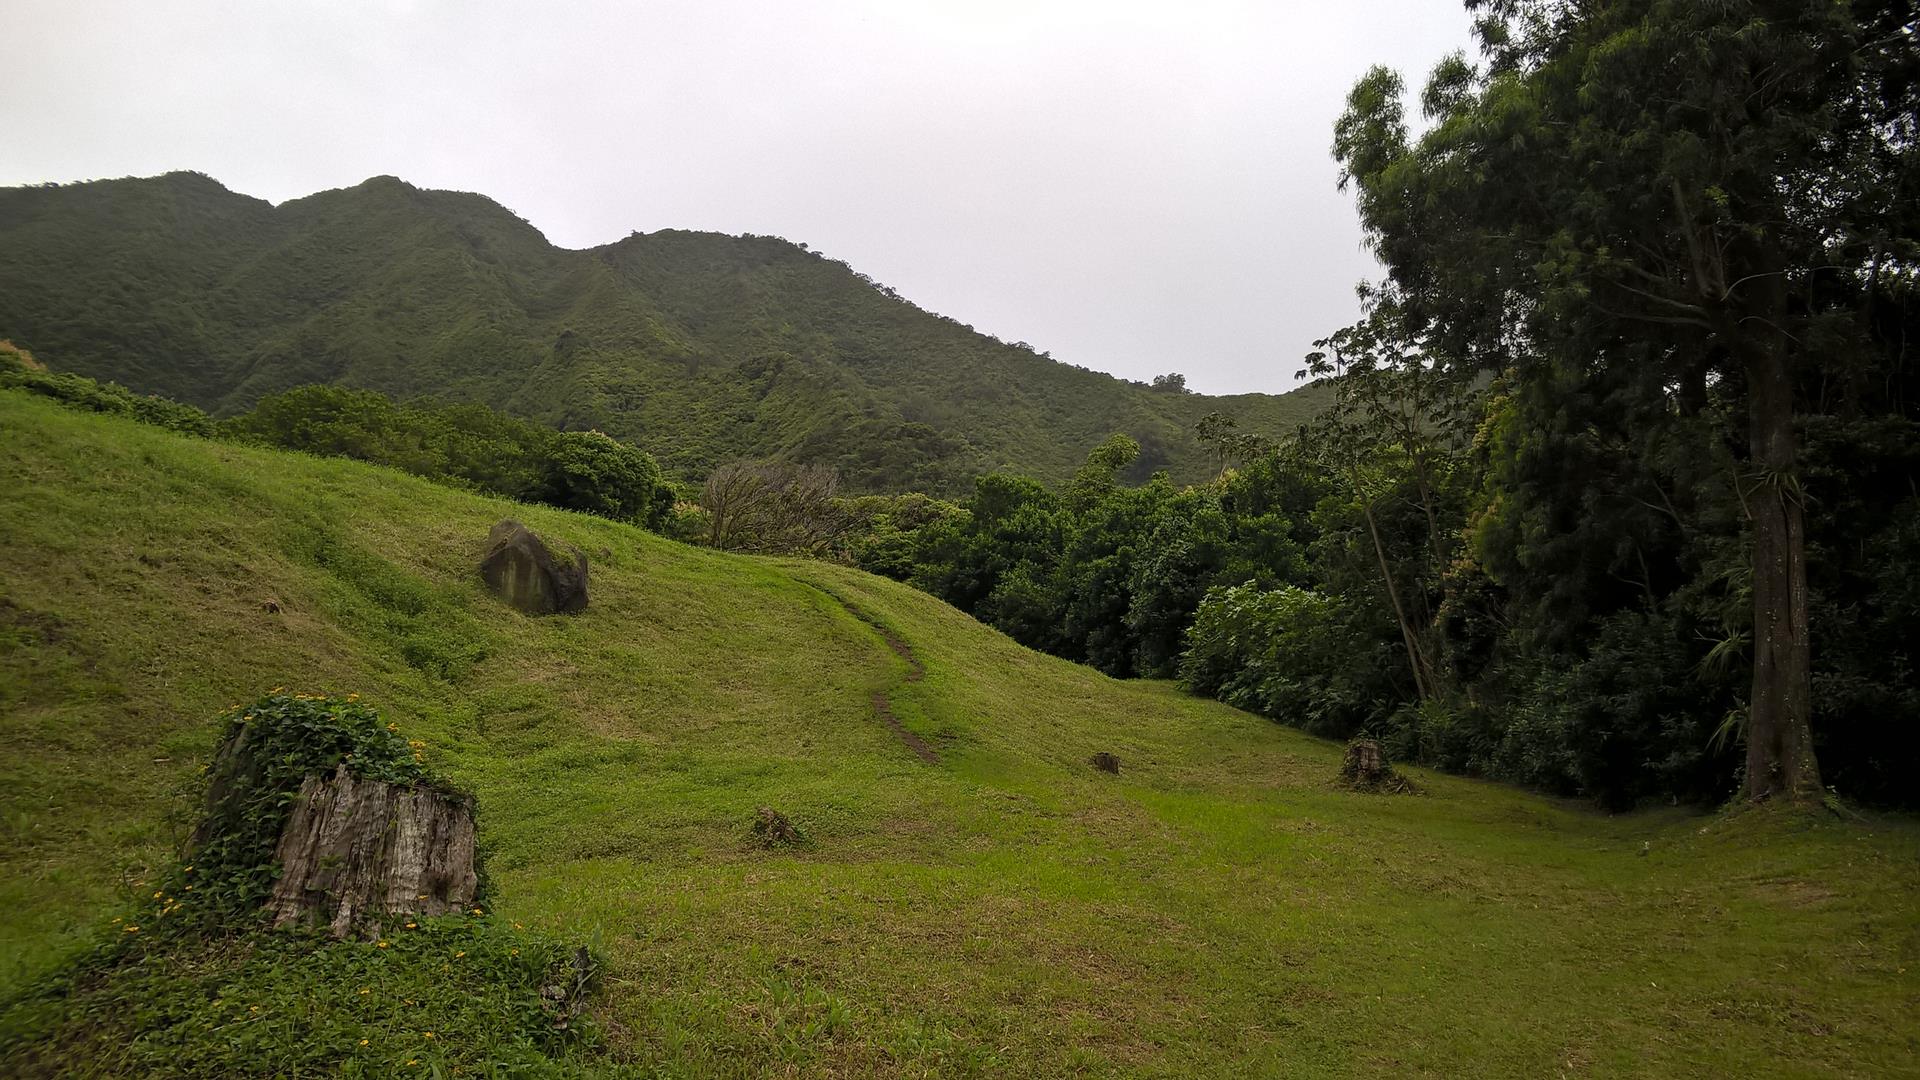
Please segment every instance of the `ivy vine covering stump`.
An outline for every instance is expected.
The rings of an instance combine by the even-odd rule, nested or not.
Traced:
[[[408,739],[353,695],[341,698],[276,691],[252,705],[229,709],[222,743],[210,766],[205,811],[188,847],[178,895],[191,891],[200,914],[216,923],[266,918],[275,926],[322,925],[337,938],[376,928],[385,915],[442,915],[471,908],[479,898],[473,799],[430,774],[425,765],[425,742]]]

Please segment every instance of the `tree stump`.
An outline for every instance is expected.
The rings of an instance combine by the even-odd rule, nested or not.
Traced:
[[[1095,754],[1090,758],[1090,764],[1099,771],[1117,775],[1121,769],[1120,759],[1114,753],[1103,751]]]
[[[1352,784],[1374,785],[1390,773],[1384,753],[1376,740],[1364,738],[1357,738],[1350,742],[1347,748],[1342,768],[1343,779]]]
[[[785,815],[770,807],[762,806],[756,809],[753,831],[763,845],[769,847],[794,845],[804,842],[804,835]]]
[[[274,925],[322,924],[337,938],[346,937],[371,916],[404,913],[435,915],[463,910],[473,903],[477,889],[473,806],[469,799],[421,786],[405,786],[354,777],[343,764],[330,776],[308,776],[283,830],[275,858],[282,868],[267,907]]]
[[[585,554],[575,550],[571,561],[556,554],[539,536],[516,521],[505,518],[490,530],[487,550],[480,563],[481,576],[495,593],[526,614],[576,613],[587,608],[588,563]]]
[[[1353,739],[1348,745],[1340,774],[1346,786],[1358,790],[1385,792],[1412,791],[1412,785],[1393,770],[1377,740],[1362,737]]]

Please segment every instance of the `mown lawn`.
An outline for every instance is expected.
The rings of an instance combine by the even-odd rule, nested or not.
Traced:
[[[105,929],[178,843],[219,710],[279,685],[361,695],[429,745],[432,762],[478,793],[499,918],[602,948],[610,964],[597,1012],[606,1049],[563,1062],[568,1070],[640,1075],[1920,1075],[1920,826],[1909,818],[1810,819],[1763,811],[1703,816],[1672,809],[1613,817],[1494,785],[1413,771],[1422,795],[1367,797],[1333,786],[1340,748],[1157,683],[1121,682],[1029,651],[915,590],[833,565],[723,556],[587,517],[467,495],[379,469],[197,441],[0,392],[0,929],[0,995],[54,968]],[[490,524],[507,514],[589,553],[593,605],[580,617],[529,620],[487,597],[472,569]],[[808,833],[805,847],[768,851],[749,830],[760,805],[778,807]],[[874,693],[940,757],[924,763],[874,714]],[[917,681],[874,623],[908,646],[926,673]],[[1098,749],[1120,755],[1118,778],[1087,767]]]

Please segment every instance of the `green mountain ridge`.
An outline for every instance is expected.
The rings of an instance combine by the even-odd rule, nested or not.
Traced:
[[[673,473],[692,479],[725,459],[774,457],[836,466],[853,489],[959,491],[974,474],[1004,468],[1061,480],[1107,435],[1124,431],[1142,444],[1139,475],[1163,467],[1182,483],[1211,474],[1191,429],[1207,412],[1224,412],[1249,432],[1287,432],[1317,409],[1318,391],[1220,397],[1159,391],[1057,361],[923,310],[843,264],[780,238],[663,230],[580,251],[554,247],[531,225],[483,195],[419,189],[389,176],[275,205],[228,190],[200,173],[0,190],[0,334],[62,368],[229,414],[293,385],[337,382],[396,395],[475,400],[563,428],[598,428],[650,451]]]

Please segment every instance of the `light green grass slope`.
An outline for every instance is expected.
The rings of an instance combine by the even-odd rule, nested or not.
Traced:
[[[926,595],[849,569],[719,555],[586,517],[470,496],[370,467],[201,442],[0,393],[0,990],[58,962],[115,912],[177,839],[216,711],[277,686],[360,694],[429,745],[433,763],[477,790],[501,916],[601,943],[613,963],[600,1012],[616,1048],[607,1068],[636,1074],[1349,1075],[1892,1075],[1920,1073],[1920,829],[1909,819],[1808,823],[1775,815],[1606,817],[1495,786],[1418,773],[1424,796],[1377,798],[1334,789],[1339,748],[1159,684],[1119,682],[1024,649]],[[578,618],[527,619],[488,597],[472,568],[489,526],[509,514],[592,558],[592,607]],[[811,847],[772,853],[753,846],[748,823],[760,804],[784,810],[813,837]],[[876,691],[942,759],[925,764],[874,714]],[[927,676],[909,682],[907,665],[857,611],[912,647]],[[1104,748],[1126,763],[1117,779],[1084,764]]]

